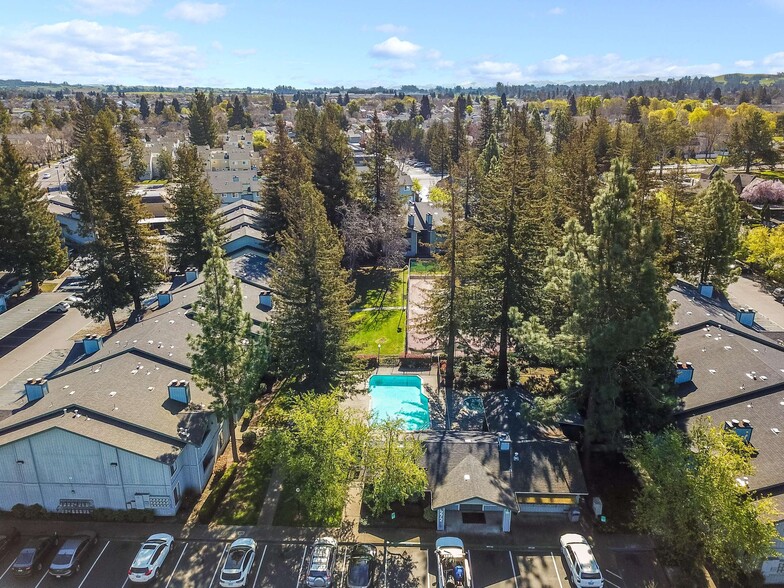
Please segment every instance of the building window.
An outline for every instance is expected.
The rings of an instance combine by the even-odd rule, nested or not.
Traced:
[[[175,505],[179,504],[180,499],[179,482],[175,487],[173,492],[174,500]]]
[[[170,470],[171,476],[175,476],[174,475],[177,469],[177,466],[176,461],[175,461],[170,464]]]
[[[214,458],[214,452],[210,451],[205,457],[202,462],[202,467],[204,472],[206,472],[212,462]]]

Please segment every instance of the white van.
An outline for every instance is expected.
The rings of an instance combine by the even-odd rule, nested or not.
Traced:
[[[603,588],[604,580],[598,564],[586,539],[578,534],[566,534],[560,537],[561,549],[569,575],[577,588]]]

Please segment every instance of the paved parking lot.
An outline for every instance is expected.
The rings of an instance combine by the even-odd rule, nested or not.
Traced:
[[[570,588],[560,553],[556,552],[527,553],[517,549],[472,549],[468,552],[476,588]],[[18,549],[0,559],[0,587],[123,588],[133,585],[127,581],[127,571],[141,541],[100,539],[76,577],[56,580],[46,574],[46,568],[24,579],[11,576],[10,567]],[[229,541],[191,541],[177,540],[174,544],[157,580],[152,585],[164,588],[212,588],[218,586],[218,574],[228,550]],[[381,588],[433,588],[436,583],[435,557],[432,546],[379,546],[379,563],[376,585]],[[309,545],[260,543],[248,583],[248,588],[302,588],[306,569]],[[336,570],[336,587],[344,586],[348,555],[351,546],[340,545]],[[624,582],[620,568],[609,569],[602,565],[608,588],[630,588],[636,584]]]

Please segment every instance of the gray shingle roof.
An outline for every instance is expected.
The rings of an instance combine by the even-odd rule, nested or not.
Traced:
[[[588,494],[575,446],[569,442],[532,440],[512,444],[512,454],[519,454],[519,461],[513,461],[509,455],[500,455],[495,435],[482,434],[437,433],[424,435],[422,439],[425,445],[424,465],[427,470],[429,485],[432,496],[432,508],[438,508],[476,498],[508,508],[517,509],[516,493],[537,494]]]

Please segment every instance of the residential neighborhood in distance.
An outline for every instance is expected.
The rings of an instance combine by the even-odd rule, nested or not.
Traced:
[[[784,87],[784,56],[770,34],[683,47],[694,26],[660,14],[679,14],[677,4],[627,7],[622,20],[608,4],[454,6],[439,12],[439,27],[423,27],[423,6],[378,7],[204,2],[41,2],[35,9],[7,6],[0,43],[0,587],[124,588],[133,584],[239,588],[566,588],[722,588],[784,585]],[[705,30],[729,30],[740,19],[779,23],[784,11],[776,2],[753,2],[702,16]]]

